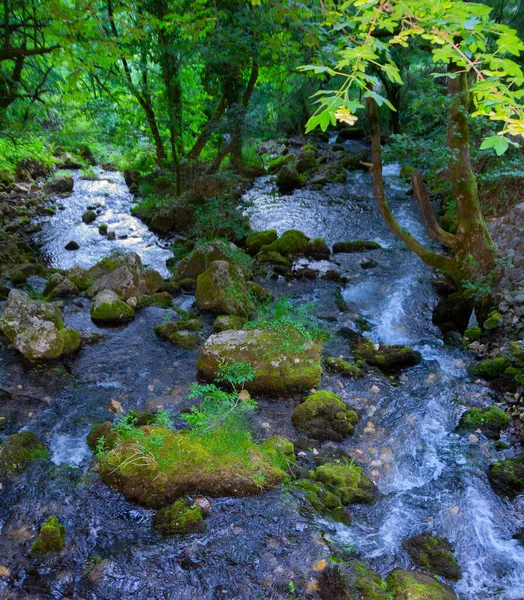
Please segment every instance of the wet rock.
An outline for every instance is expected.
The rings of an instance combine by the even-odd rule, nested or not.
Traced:
[[[456,600],[457,598],[453,591],[450,587],[439,582],[431,576],[415,571],[409,571],[400,569],[396,569],[387,576],[386,580],[389,592],[392,593],[395,600]]]
[[[0,318],[0,328],[16,349],[30,360],[39,360],[54,359],[74,353],[80,347],[80,334],[74,330],[65,328],[60,311],[57,307],[49,303],[31,299],[23,292],[19,290],[11,290]]]
[[[318,592],[321,600],[353,600],[357,599],[374,600],[392,600],[386,589],[386,583],[379,574],[375,572],[362,562],[357,560],[343,561],[338,558],[330,560],[318,579]]]
[[[256,257],[256,261],[260,264],[271,264],[276,265],[291,266],[291,261],[284,257],[278,252],[271,251],[269,252],[260,252]]]
[[[305,184],[305,178],[299,174],[298,170],[293,165],[283,165],[278,171],[276,179],[276,184],[280,191],[284,193],[289,193],[296,189],[303,187]]]
[[[108,225],[104,223],[103,223],[99,225],[98,230],[101,235],[107,235],[108,233]]]
[[[200,338],[198,333],[202,328],[201,322],[196,319],[185,319],[163,324],[155,327],[155,333],[160,337],[169,341],[175,345],[183,349],[190,350],[196,349],[200,344]]]
[[[325,241],[321,238],[317,238],[309,242],[308,242],[304,251],[304,255],[309,258],[316,260],[328,260],[330,256],[330,251]]]
[[[365,361],[368,365],[377,367],[386,374],[392,373],[399,370],[417,365],[421,362],[421,354],[417,351],[413,350],[410,346],[390,345],[381,344],[375,345],[370,339],[362,339],[355,347],[354,352],[356,359]]]
[[[66,244],[64,248],[69,251],[74,251],[79,249],[81,247],[80,246],[76,241],[72,240]]]
[[[40,177],[46,177],[50,174],[50,169],[34,158],[26,157],[17,164],[16,171],[16,176],[17,180],[31,182],[29,181],[35,180]]]
[[[122,253],[114,256],[110,256],[104,259],[88,270],[88,276],[96,281],[87,291],[87,295],[92,297],[103,290],[110,290],[116,293],[120,299],[125,300],[131,297],[140,295],[145,286],[142,281],[142,265],[140,257],[135,253]]]
[[[283,327],[278,331],[267,329],[258,329],[235,331],[226,331],[210,336],[202,348],[197,363],[198,372],[207,380],[213,381],[218,370],[220,361],[244,361],[252,364],[255,374],[254,380],[245,384],[248,390],[273,394],[296,390],[306,390],[319,384],[321,375],[320,352],[320,344],[307,341],[296,329]],[[289,343],[289,349],[286,349],[286,339]]]
[[[258,304],[266,304],[272,302],[274,299],[273,295],[265,288],[256,282],[248,281],[247,284],[248,291],[250,298]]]
[[[317,277],[317,273],[315,270],[306,267],[301,269],[297,269],[294,271],[294,275],[295,279],[300,280],[315,280]]]
[[[474,306],[474,300],[470,290],[461,290],[451,294],[445,298],[439,301],[433,312],[432,322],[444,331],[448,331],[455,330],[460,332],[464,332],[468,326],[469,322]]]
[[[333,245],[333,253],[354,253],[361,252],[383,248],[377,242],[371,241],[355,241],[353,242],[338,242]]]
[[[524,454],[517,457],[495,462],[490,465],[488,476],[493,489],[499,494],[513,499],[518,494],[524,492]]]
[[[164,283],[162,276],[156,271],[152,269],[147,269],[142,272],[141,278],[144,282],[145,286],[145,292],[148,294],[153,294],[159,291],[163,287]]]
[[[97,216],[96,212],[92,210],[86,210],[82,215],[82,221],[86,224],[92,223],[96,220]]]
[[[60,273],[53,273],[50,277],[43,293],[44,296],[50,299],[60,298],[78,295],[79,291],[75,284]]]
[[[505,429],[509,423],[510,417],[502,410],[494,405],[490,407],[476,408],[472,408],[463,413],[460,419],[458,428],[469,431],[475,431],[479,430],[490,439],[499,439],[501,431]]]
[[[290,257],[288,256],[303,254],[308,245],[309,239],[304,233],[298,230],[287,230],[275,241],[268,245],[262,246],[261,251],[264,255],[270,252],[276,252],[285,257]]]
[[[153,517],[152,522],[153,526],[157,529],[164,535],[199,533],[204,533],[206,527],[204,521],[204,516],[200,507],[193,505],[188,499],[180,499],[173,504],[157,512]]]
[[[15,177],[8,171],[4,169],[0,169],[0,191],[9,191],[15,184]]]
[[[40,441],[35,434],[29,431],[24,431],[7,437],[0,445],[0,476],[15,475],[22,473],[33,461],[47,458],[49,454],[47,449]]]
[[[361,376],[361,369],[355,364],[347,361],[341,358],[333,357],[328,357],[325,361],[326,368],[330,371],[339,373],[346,376],[355,378]]]
[[[4,285],[0,285],[0,301],[5,301],[7,298],[10,290],[11,289]]]
[[[452,546],[447,539],[434,536],[428,533],[425,533],[421,535],[413,537],[403,542],[403,547],[410,556],[415,564],[433,573],[444,577],[449,580],[456,581],[461,578],[461,572],[454,555]]]
[[[342,441],[354,432],[354,426],[359,420],[356,412],[346,406],[336,394],[326,391],[320,391],[311,395],[302,403],[298,405],[292,416],[292,422],[297,430],[311,438],[321,441],[329,440]]]
[[[317,160],[314,152],[310,151],[306,151],[300,153],[297,158],[296,163],[296,170],[301,174],[317,166]]]
[[[510,359],[506,356],[499,356],[497,357],[488,359],[481,361],[470,368],[471,374],[475,377],[479,377],[488,380],[493,380],[502,375],[511,365]]]
[[[339,496],[325,486],[318,482],[313,481],[310,479],[299,479],[293,483],[293,489],[297,490],[301,493],[316,512],[322,515],[326,515],[331,517],[337,521],[344,523],[347,525],[351,524],[351,518],[349,512],[345,509]]]
[[[255,255],[261,250],[262,246],[268,245],[275,241],[278,237],[277,230],[267,230],[260,232],[254,233],[246,238],[245,245],[248,250],[250,254]]]
[[[100,462],[99,469],[102,480],[109,486],[122,492],[127,499],[149,508],[162,508],[187,494],[197,493],[212,496],[243,496],[261,493],[264,489],[272,489],[284,481],[286,477],[285,472],[275,466],[274,458],[269,460],[270,447],[264,448],[252,443],[246,443],[243,456],[236,453],[225,459],[212,454],[197,440],[186,434],[158,427],[148,426],[140,428],[146,438],[155,437],[154,460],[132,462],[132,458],[136,451],[136,446],[121,438],[115,446]],[[158,466],[162,462],[162,469]]]
[[[314,479],[325,486],[340,498],[343,505],[357,504],[361,503],[366,504],[371,504],[375,502],[378,496],[378,490],[371,480],[367,477],[361,467],[348,460],[332,463],[328,462],[317,467],[314,473]]]
[[[247,284],[241,269],[237,266],[226,261],[217,260],[210,263],[208,269],[197,278],[197,285],[195,295],[196,303],[200,311],[218,315],[229,314],[247,317],[252,313],[254,306],[250,298]]]
[[[60,169],[69,169],[73,170],[82,169],[85,165],[83,161],[79,158],[68,152],[63,152],[57,159],[57,167]]]
[[[360,264],[361,268],[366,269],[376,268],[376,267],[380,264],[373,260],[368,260],[361,263]]]
[[[66,277],[81,291],[85,291],[93,284],[93,279],[89,275],[88,271],[79,266],[75,266],[70,269],[66,272]]]
[[[111,290],[106,289],[101,291],[95,296],[91,310],[91,318],[95,323],[106,324],[124,324],[129,322],[134,319],[135,312],[133,308],[121,300],[117,294]]]
[[[241,267],[245,277],[250,276],[252,259],[245,254],[236,246],[233,243],[218,240],[209,242],[197,247],[190,254],[180,261],[176,274],[178,280],[189,279],[196,280],[200,274],[207,270],[209,265],[214,261],[226,261]]]
[[[49,194],[57,194],[68,193],[72,192],[74,185],[74,181],[72,177],[68,176],[59,176],[46,183],[44,191]]]
[[[133,306],[133,304],[131,304],[131,300],[135,300],[134,304],[134,308],[141,308],[151,306],[157,306],[163,308],[169,308],[173,307],[173,303],[172,296],[166,291],[147,295],[140,296],[137,298],[131,298],[127,300],[127,303]]]
[[[245,319],[241,317],[233,315],[221,315],[216,318],[214,325],[214,329],[215,333],[219,333],[223,331],[234,330],[240,330],[245,323]]]
[[[48,553],[60,552],[65,546],[65,527],[61,525],[56,517],[50,516],[42,527],[39,534],[32,547],[32,551],[35,553],[47,554]]]
[[[123,172],[124,179],[126,184],[131,192],[135,192],[136,191],[141,180],[141,176],[139,172],[135,170],[131,169],[125,169]]]
[[[114,240],[116,239],[116,235],[115,231],[109,231],[108,230],[107,235],[108,240]]]

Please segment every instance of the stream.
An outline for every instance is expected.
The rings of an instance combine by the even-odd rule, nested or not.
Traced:
[[[253,498],[215,498],[206,534],[163,538],[151,527],[152,512],[128,503],[122,495],[105,487],[91,467],[92,456],[84,440],[93,423],[115,418],[108,408],[179,412],[190,404],[185,398],[190,383],[195,380],[197,351],[185,351],[157,338],[152,328],[175,314],[171,309],[144,308],[126,328],[98,328],[89,317],[90,302],[84,298],[66,301],[63,310],[65,324],[82,332],[100,334],[100,340],[59,365],[29,365],[13,350],[0,345],[0,384],[16,393],[2,401],[8,424],[2,435],[29,428],[50,448],[51,460],[36,462],[0,491],[0,562],[9,572],[0,578],[0,598],[12,599],[165,600],[247,600],[265,598],[290,600],[290,582],[301,591],[312,577],[311,565],[330,554],[329,547],[358,556],[383,576],[396,567],[408,568],[412,565],[401,544],[404,539],[427,531],[451,540],[464,577],[452,586],[461,600],[516,600],[524,597],[524,546],[512,537],[524,528],[524,497],[512,503],[497,496],[488,484],[487,469],[491,461],[512,456],[512,450],[497,451],[485,438],[454,431],[465,406],[483,406],[494,402],[488,386],[468,378],[469,353],[445,346],[430,317],[437,298],[432,285],[432,273],[387,230],[374,201],[370,174],[352,171],[344,183],[327,185],[322,191],[297,190],[290,196],[280,196],[269,177],[260,177],[245,196],[246,210],[254,230],[296,228],[313,238],[323,237],[329,246],[338,241],[375,240],[384,249],[352,254],[335,254],[331,260],[311,264],[320,271],[335,268],[350,279],[341,292],[350,310],[340,313],[333,294],[337,284],[327,281],[262,281],[274,295],[285,293],[298,302],[315,301],[317,316],[335,331],[363,316],[372,325],[368,334],[374,342],[410,344],[422,354],[423,362],[395,379],[372,376],[353,381],[325,373],[322,384],[356,408],[361,418],[354,435],[338,446],[354,458],[379,487],[381,497],[373,506],[351,506],[351,527],[299,511],[296,497],[280,489]],[[82,181],[75,173],[75,190],[54,217],[44,219],[37,240],[52,267],[91,266],[116,247],[137,252],[144,263],[168,276],[165,261],[172,253],[139,220],[129,215],[132,199],[120,174],[100,172],[99,181]],[[429,243],[416,206],[394,164],[384,169],[389,202],[400,223],[425,243]],[[297,439],[289,418],[299,398],[261,399],[253,425],[256,438],[278,434]],[[36,531],[51,513],[66,526],[66,552],[42,560],[29,552]],[[326,349],[332,355],[348,354],[347,342],[333,336]],[[94,224],[82,224],[81,214],[91,205],[100,213]],[[189,308],[194,297],[189,292],[173,299],[178,306]],[[112,241],[97,232],[102,221],[117,233]],[[73,253],[62,249],[69,240],[76,240],[81,248]],[[28,281],[35,290],[43,289],[46,281],[33,277]],[[314,598],[318,595],[296,591],[296,598]],[[360,265],[371,259],[378,263],[370,269]],[[205,335],[212,333],[211,320],[205,324]]]

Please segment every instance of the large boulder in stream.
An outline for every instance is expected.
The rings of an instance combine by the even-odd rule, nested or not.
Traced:
[[[15,475],[22,473],[33,461],[47,458],[49,454],[47,449],[40,441],[34,433],[29,431],[24,431],[7,437],[0,445],[0,476]]]
[[[452,546],[447,539],[432,535],[428,532],[423,534],[413,537],[403,542],[403,547],[410,556],[416,565],[433,573],[452,581],[458,581],[461,577],[461,570],[455,558]]]
[[[289,193],[298,188],[304,187],[306,181],[304,176],[302,176],[294,166],[286,164],[282,166],[278,172],[276,179],[276,185],[282,193]]]
[[[103,290],[96,295],[91,308],[91,318],[95,323],[109,325],[125,324],[133,320],[135,313],[134,309],[128,304],[120,299],[116,293],[111,290]]]
[[[293,391],[307,390],[319,384],[322,372],[320,352],[321,345],[305,339],[296,329],[282,326],[278,331],[273,329],[229,330],[210,336],[203,345],[196,366],[201,376],[209,381],[214,381],[222,361],[239,361],[251,363],[255,375],[254,380],[246,383],[246,388],[251,391],[272,394],[278,394]]]
[[[258,494],[265,490],[274,488],[286,479],[286,474],[278,465],[284,457],[291,461],[293,457],[293,444],[281,438],[272,438],[259,445],[249,442],[244,442],[243,452],[216,455],[197,439],[185,433],[154,426],[144,426],[139,429],[144,437],[151,440],[151,449],[146,460],[135,460],[138,442],[128,438],[117,440],[114,447],[102,459],[99,466],[100,477],[107,485],[122,492],[127,499],[149,508],[162,508],[189,494],[200,494],[212,496],[242,496]]]
[[[388,575],[386,579],[388,590],[393,596],[394,600],[457,600],[457,597],[450,587],[439,582],[432,576],[415,571],[396,569]]]
[[[421,354],[417,351],[413,350],[410,346],[375,344],[369,339],[363,338],[354,348],[355,358],[363,361],[369,365],[377,367],[386,374],[390,374],[405,368],[415,366],[421,362]]]
[[[181,260],[177,268],[176,274],[177,280],[190,279],[195,280],[208,269],[209,265],[214,261],[225,261],[229,263],[235,264],[241,268],[247,278],[251,272],[252,259],[244,253],[233,243],[220,240],[214,240],[198,246],[188,255]]]
[[[302,254],[307,250],[310,238],[301,231],[297,230],[287,230],[277,239],[270,244],[261,247],[261,252],[264,253],[276,252],[285,257]]]
[[[28,295],[14,288],[10,292],[0,318],[0,328],[6,337],[12,342],[14,347],[27,358],[33,361],[59,358],[75,352],[80,346],[80,335],[76,330],[65,328],[60,309],[51,303],[31,299]]]
[[[72,177],[68,176],[59,176],[47,182],[45,186],[44,191],[49,194],[59,194],[68,193],[72,192],[74,185],[74,181]]]
[[[208,269],[198,276],[195,295],[196,303],[200,311],[218,315],[235,315],[243,317],[249,317],[253,310],[254,306],[249,294],[249,289],[241,269],[237,265],[221,260],[210,262]]]
[[[343,561],[337,556],[327,561],[326,568],[322,570],[318,578],[318,592],[322,600],[354,600],[358,599],[373,600],[391,600],[391,596],[387,591],[385,582],[379,574],[375,572],[363,562],[357,560]]]

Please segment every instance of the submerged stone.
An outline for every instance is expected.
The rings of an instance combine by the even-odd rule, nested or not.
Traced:
[[[456,600],[457,598],[453,591],[450,587],[439,582],[434,577],[415,571],[396,569],[387,576],[386,580],[388,587],[388,591],[393,594],[394,600]]]
[[[187,499],[180,499],[171,505],[160,510],[152,517],[152,525],[164,535],[199,533],[204,532],[206,528],[202,509],[198,506],[192,505]]]
[[[47,449],[40,441],[35,434],[29,431],[24,431],[7,437],[0,445],[0,476],[5,476],[9,474],[15,475],[21,473],[35,460],[47,458],[49,454]]]
[[[355,346],[354,353],[356,358],[365,362],[369,365],[377,367],[387,374],[406,368],[414,366],[421,362],[421,354],[407,345],[403,346],[397,345],[374,344],[371,340],[364,338]]]
[[[452,546],[447,539],[434,536],[428,533],[424,533],[404,541],[403,546],[416,565],[452,581],[458,581],[461,577],[461,572],[454,555]]]
[[[320,344],[304,339],[296,329],[283,327],[280,331],[269,329],[256,329],[224,332],[210,336],[203,346],[196,366],[201,376],[210,381],[214,380],[221,361],[241,361],[250,363],[253,367],[255,375],[254,380],[246,383],[247,390],[272,394],[309,389],[319,384],[322,371],[320,361]]]
[[[32,547],[32,551],[36,553],[46,554],[48,553],[59,552],[65,547],[65,527],[61,525],[56,517],[50,516],[42,527],[39,534]]]
[[[326,440],[341,441],[354,432],[354,426],[358,421],[358,416],[356,412],[345,405],[336,394],[326,391],[320,391],[311,395],[302,403],[298,405],[292,416],[292,423],[298,431],[305,434],[309,437],[322,441]]]

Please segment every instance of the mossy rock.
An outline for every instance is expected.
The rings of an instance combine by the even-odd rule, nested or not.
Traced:
[[[186,534],[197,533],[203,533],[206,528],[204,520],[204,516],[201,508],[197,506],[192,506],[189,500],[185,499],[180,499],[171,505],[160,510],[153,516],[152,521],[153,527],[159,530],[162,535]]]
[[[499,494],[513,499],[518,494],[524,492],[524,455],[496,462],[491,464],[489,470],[489,480],[494,490]]]
[[[257,263],[262,264],[268,264],[288,266],[291,265],[291,261],[280,254],[279,252],[274,251],[264,252],[257,253],[256,259]]]
[[[287,165],[291,163],[294,163],[295,159],[295,155],[290,153],[283,156],[279,156],[272,160],[269,164],[267,168],[268,173],[273,174],[278,173],[282,166]]]
[[[242,452],[217,456],[209,452],[200,442],[184,432],[176,432],[158,427],[146,426],[140,428],[145,437],[155,436],[155,459],[150,461],[132,460],[136,453],[136,445],[130,440],[119,440],[115,446],[101,461],[99,467],[100,476],[107,485],[122,492],[128,500],[149,508],[162,508],[189,494],[202,494],[212,496],[244,496],[258,494],[265,490],[274,488],[287,479],[286,473],[275,465],[263,448],[247,441]]]
[[[383,578],[364,563],[358,560],[342,561],[336,557],[327,560],[327,565],[318,578],[318,592],[322,600],[393,600],[387,589],[387,585]]]
[[[178,282],[187,279],[196,280],[200,274],[204,273],[212,262],[217,260],[224,261],[234,264],[241,268],[245,277],[251,276],[252,259],[246,254],[231,242],[225,242],[221,240],[214,240],[196,247],[191,253],[181,260],[177,268],[176,274]]]
[[[487,320],[484,322],[483,327],[486,330],[490,330],[495,329],[502,325],[503,319],[501,314],[497,312],[491,312]]]
[[[101,235],[107,235],[108,231],[108,224],[103,223],[98,226],[98,230]]]
[[[85,291],[94,283],[94,279],[89,275],[88,271],[80,267],[76,266],[67,271],[65,275],[69,281],[70,281],[81,291]]]
[[[213,382],[221,361],[239,361],[248,362],[253,366],[255,377],[253,381],[246,383],[246,388],[251,391],[273,394],[278,394],[290,391],[307,390],[319,384],[322,371],[320,361],[320,344],[306,340],[300,332],[291,327],[283,327],[277,331],[263,328],[235,331],[226,331],[210,336],[203,346],[196,365],[201,377]]]
[[[335,169],[333,165],[328,171],[326,177],[328,183],[342,183],[346,181],[347,175],[345,168],[341,167]]]
[[[276,252],[285,257],[296,255],[303,254],[308,245],[309,239],[304,233],[298,230],[287,230],[276,240],[270,244],[262,247],[261,252],[265,254],[271,252]]]
[[[439,575],[451,581],[458,581],[462,576],[460,568],[455,558],[452,547],[448,540],[426,533],[418,536],[413,537],[403,542],[403,547],[410,556],[416,565],[425,569],[434,574]]]
[[[3,285],[0,285],[0,301],[6,301],[10,290],[7,286]]]
[[[468,326],[471,315],[475,305],[473,296],[471,290],[460,290],[453,293],[439,301],[433,312],[432,319],[433,323],[438,326],[444,331],[456,330],[454,331],[464,332]]]
[[[5,169],[0,169],[0,191],[9,191],[12,186],[17,182],[13,174],[9,171]]]
[[[146,294],[154,294],[160,291],[164,285],[164,281],[161,275],[158,271],[151,269],[145,269],[142,273],[141,277],[146,289]]]
[[[362,375],[361,369],[355,364],[347,361],[341,358],[333,357],[327,357],[325,362],[326,369],[330,371],[339,373],[348,377],[356,378]]]
[[[272,302],[274,299],[273,295],[265,288],[261,285],[252,281],[247,282],[248,292],[251,298],[258,304],[266,304]]]
[[[356,412],[346,406],[336,394],[326,391],[319,391],[309,396],[303,403],[298,405],[292,416],[292,423],[298,431],[314,439],[321,441],[329,440],[342,441],[354,432],[354,427],[359,418]]]
[[[479,430],[490,439],[499,439],[501,431],[506,428],[510,421],[510,417],[501,409],[495,406],[479,408],[475,407],[470,409],[463,413],[460,419],[458,428],[466,430],[475,431]]]
[[[27,279],[27,275],[21,271],[17,271],[10,273],[9,278],[12,284],[15,285],[21,285],[26,283]]]
[[[249,289],[241,269],[237,265],[218,260],[212,262],[204,273],[198,276],[195,298],[199,310],[217,315],[228,314],[245,317],[249,317],[254,310],[254,306],[249,294]]]
[[[371,241],[355,241],[351,242],[338,242],[333,245],[333,253],[354,253],[380,249],[383,248],[377,242]]]
[[[305,176],[301,175],[295,167],[290,164],[284,164],[278,171],[276,179],[276,184],[279,190],[283,193],[289,193],[298,188],[304,187],[306,181]]]
[[[163,292],[154,293],[149,295],[139,296],[137,300],[137,308],[141,308],[151,306],[157,306],[161,308],[173,308],[173,300],[171,295],[166,291]]]
[[[252,255],[256,255],[264,245],[269,245],[273,242],[278,238],[278,234],[276,230],[265,230],[267,231],[257,232],[252,234],[246,238],[245,245],[248,250]]]
[[[111,450],[114,446],[119,436],[112,429],[112,424],[108,421],[93,426],[88,434],[86,440],[88,446],[94,453],[97,449],[102,436],[104,439],[101,445],[104,452]]]
[[[439,582],[433,577],[416,571],[412,571],[396,569],[387,576],[386,580],[388,587],[388,591],[393,594],[393,600],[457,600],[456,596],[450,587]]]
[[[241,317],[234,315],[221,315],[216,318],[214,325],[214,329],[215,333],[219,333],[224,331],[233,330],[241,330],[245,323],[245,319]]]
[[[309,258],[316,260],[328,260],[330,256],[330,251],[325,241],[321,238],[317,238],[309,242],[308,242],[304,251],[304,255]]]
[[[200,338],[197,332],[203,327],[197,319],[188,319],[159,325],[155,327],[155,333],[162,338],[168,340],[176,346],[186,350],[195,350],[200,344]]]
[[[47,449],[39,440],[34,433],[28,431],[24,431],[7,437],[0,445],[0,476],[15,475],[22,473],[33,461],[47,458],[49,454]]]
[[[317,467],[314,473],[314,478],[318,483],[322,484],[330,491],[340,498],[342,505],[359,504],[372,504],[376,501],[378,494],[378,490],[371,480],[366,476],[362,468],[349,459],[344,462],[323,464]]]
[[[468,342],[473,342],[477,341],[481,338],[482,334],[482,330],[480,327],[476,326],[472,326],[464,331],[464,337],[468,339],[470,341]]]
[[[33,552],[43,554],[59,552],[65,547],[65,527],[61,525],[56,517],[50,516],[42,527],[37,538],[33,544],[32,549]]]
[[[97,213],[95,211],[91,210],[86,210],[82,215],[82,220],[85,224],[89,224],[95,221],[97,217]]]
[[[417,351],[413,350],[410,346],[391,345],[379,344],[377,348],[373,342],[367,338],[360,341],[355,347],[354,352],[356,360],[362,360],[371,366],[377,367],[382,371],[387,374],[393,373],[399,370],[417,365],[421,362],[421,354]]]
[[[349,512],[345,509],[339,496],[325,487],[320,483],[312,481],[308,479],[301,479],[293,482],[293,488],[300,491],[315,511],[322,515],[329,516],[337,521],[350,525],[351,519]]]
[[[129,323],[135,317],[135,311],[130,305],[120,299],[116,293],[110,290],[103,290],[96,295],[91,308],[91,317],[94,322],[102,325],[123,324]]]
[[[314,152],[310,151],[302,151],[298,156],[296,162],[296,170],[300,173],[304,173],[304,172],[314,168],[317,166],[317,160]]]
[[[475,377],[479,377],[487,380],[491,380],[495,379],[504,373],[511,365],[510,359],[506,356],[501,356],[484,360],[472,366],[470,369],[471,374]]]

